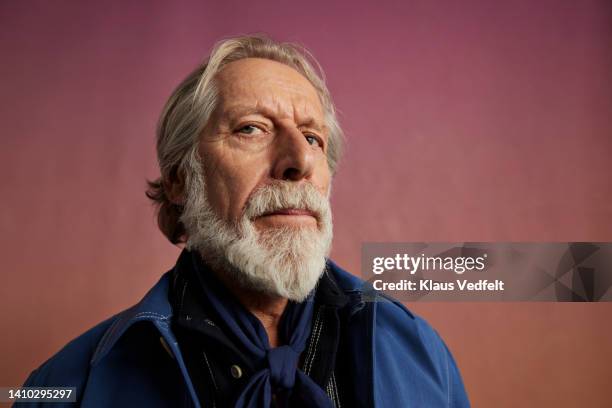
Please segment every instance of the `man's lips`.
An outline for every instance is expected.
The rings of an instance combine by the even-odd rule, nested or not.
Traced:
[[[309,216],[315,218],[317,218],[315,213],[309,210],[305,209],[287,208],[289,209],[280,209],[269,212],[262,214],[262,217],[267,216],[279,215],[292,216]]]

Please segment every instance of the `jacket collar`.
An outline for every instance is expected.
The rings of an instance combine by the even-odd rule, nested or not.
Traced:
[[[155,324],[158,329],[168,332],[170,331],[170,324],[173,314],[172,307],[168,297],[174,268],[163,275],[159,281],[150,289],[140,302],[115,316],[114,320],[101,339],[91,359],[91,365],[95,366],[114,346],[122,335],[134,324],[141,321],[150,321]],[[328,259],[327,264],[329,270],[333,273],[337,283],[349,298],[348,305],[351,309],[351,315],[361,310],[364,305],[363,293],[365,282],[342,269],[332,261]]]
[[[91,364],[96,365],[113,347],[122,335],[135,323],[141,321],[151,321],[159,327],[163,327],[168,328],[172,314],[172,309],[168,299],[168,292],[170,285],[171,272],[167,272],[161,278],[148,292],[139,303],[124,311],[115,316],[115,320],[107,330],[101,339],[91,359]]]

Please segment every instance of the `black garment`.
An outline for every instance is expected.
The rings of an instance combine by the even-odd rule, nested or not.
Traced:
[[[193,255],[204,266],[199,255],[184,251],[173,272],[172,285],[170,291],[170,301],[174,310],[173,328],[186,362],[187,368],[201,403],[205,407],[231,407],[252,374],[258,371],[257,361],[253,361],[240,345],[227,335],[228,331],[224,329],[224,323],[217,321],[207,302],[203,301],[202,283],[191,264]],[[349,406],[349,367],[339,346],[343,341],[343,307],[348,301],[347,297],[340,289],[330,273],[326,270],[319,281],[315,296],[315,305],[311,333],[306,347],[300,359],[299,368],[324,389],[336,407]],[[209,268],[201,269],[212,274]],[[292,407],[300,405],[292,403]]]

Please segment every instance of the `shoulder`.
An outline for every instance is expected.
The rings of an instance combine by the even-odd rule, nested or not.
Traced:
[[[373,371],[377,400],[393,399],[418,401],[417,406],[436,406],[469,407],[469,403],[458,368],[452,355],[439,334],[426,320],[415,314],[399,301],[378,291],[373,290],[367,282],[345,271],[330,260],[328,264],[339,284],[353,299],[353,308],[360,311],[362,315],[357,333],[367,333],[373,360]],[[364,353],[367,348],[363,347]]]
[[[374,345],[377,363],[375,371],[378,371],[377,381],[381,388],[391,383],[395,384],[392,388],[401,390],[403,400],[409,398],[419,401],[418,406],[470,407],[470,405],[459,369],[451,352],[439,334],[427,321],[411,312],[401,302],[381,294],[381,300],[376,301],[376,311]],[[411,385],[405,384],[408,379]]]
[[[426,363],[434,374],[440,376],[439,380],[444,380],[451,363],[449,350],[439,334],[426,320],[415,314],[400,302],[383,294],[378,294],[376,302],[376,315],[375,326],[377,350],[379,354],[388,354],[390,359],[397,359],[400,355],[416,363]]]
[[[114,345],[118,340],[134,323],[146,320],[154,321],[164,325],[172,312],[168,299],[168,291],[170,276],[170,271],[161,277],[158,281],[137,304],[98,324],[70,342],[56,354],[44,363],[30,375],[26,381],[25,386],[52,386],[56,384],[67,386],[82,385],[86,380],[90,370],[95,361],[101,359]]]
[[[118,318],[118,314],[100,323],[66,344],[63,348],[30,374],[24,385],[25,386],[72,386],[79,387],[85,381],[90,365],[90,360],[102,338],[114,321]]]

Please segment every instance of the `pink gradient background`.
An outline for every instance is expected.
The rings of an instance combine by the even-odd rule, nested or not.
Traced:
[[[265,32],[278,39],[301,42],[313,52],[324,68],[348,138],[348,150],[334,184],[333,204],[336,230],[333,258],[350,271],[359,275],[360,246],[363,241],[612,241],[612,4],[608,1],[507,1],[303,2],[229,2],[131,2],[3,1],[0,5],[0,49],[2,208],[0,214],[2,259],[0,363],[0,386],[20,385],[28,373],[75,336],[110,315],[135,303],[173,264],[179,252],[156,229],[152,208],[144,195],[145,179],[157,177],[153,132],[159,112],[172,89],[207,53],[215,41],[236,34]],[[474,407],[611,407],[612,349],[612,304],[498,303],[460,304],[413,304],[409,307],[429,320],[447,341],[461,369]]]

